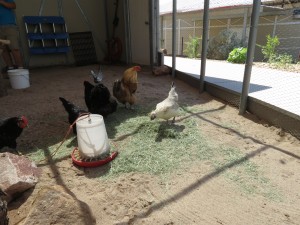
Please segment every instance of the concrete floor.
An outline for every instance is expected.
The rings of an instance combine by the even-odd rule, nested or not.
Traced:
[[[249,92],[249,96],[289,112],[296,115],[296,117],[300,116],[300,72],[290,72],[274,69],[257,67],[253,66],[252,69]],[[242,93],[242,88],[245,66],[240,64],[234,64],[223,61],[211,60],[206,60],[206,68],[205,81],[239,93]],[[200,78],[200,72],[201,60],[177,57],[176,60],[176,70],[183,72],[193,77]],[[164,56],[164,64],[168,66],[172,67],[172,57],[168,56]]]

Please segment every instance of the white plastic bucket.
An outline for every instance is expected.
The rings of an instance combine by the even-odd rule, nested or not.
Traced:
[[[110,147],[108,142],[108,138],[103,118],[101,115],[95,114],[91,114],[88,116],[84,116],[80,117],[76,124],[78,147],[81,157],[91,158],[100,156],[109,153]]]
[[[13,89],[20,89],[27,88],[30,86],[29,77],[29,71],[26,69],[15,69],[11,70],[8,70],[8,74],[10,82],[11,85]]]

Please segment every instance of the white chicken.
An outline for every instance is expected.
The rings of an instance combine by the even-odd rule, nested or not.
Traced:
[[[169,119],[173,117],[172,123],[176,122],[175,121],[175,117],[178,116],[180,111],[179,110],[178,99],[178,95],[175,90],[175,87],[174,82],[172,82],[171,89],[169,92],[168,97],[164,100],[156,105],[156,109],[150,113],[150,117],[152,121],[153,119],[157,118],[160,118],[168,121]]]

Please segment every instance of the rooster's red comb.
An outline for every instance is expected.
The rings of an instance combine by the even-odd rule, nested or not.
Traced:
[[[133,67],[134,71],[141,71],[141,67],[139,66],[135,66]]]
[[[25,126],[29,125],[28,124],[28,120],[25,116],[21,116],[21,119]]]

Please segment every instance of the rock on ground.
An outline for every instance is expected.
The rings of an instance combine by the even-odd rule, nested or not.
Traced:
[[[6,152],[4,153],[0,153],[0,187],[7,195],[6,199],[8,202],[21,193],[35,186],[38,181],[38,178],[40,174],[40,169],[36,167],[35,163],[31,161],[27,158],[25,156],[21,156]]]
[[[65,191],[64,187],[56,185],[52,187],[43,187],[38,193],[36,197],[33,202],[32,208],[24,222],[23,225],[33,225],[31,224],[40,225],[49,224],[64,225],[68,224],[77,225],[83,225],[87,224],[91,225],[96,224],[95,219],[90,210],[87,204],[78,200],[73,193]]]

